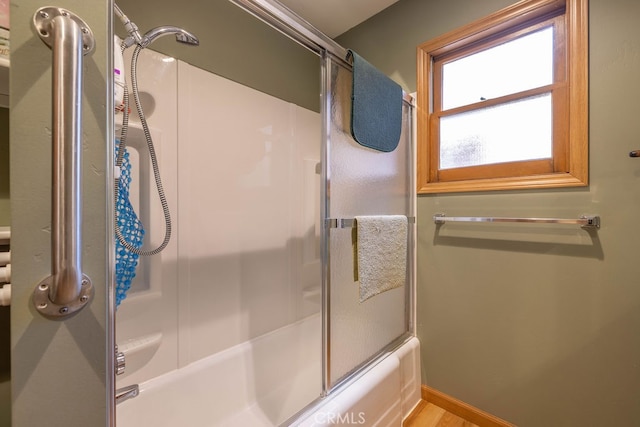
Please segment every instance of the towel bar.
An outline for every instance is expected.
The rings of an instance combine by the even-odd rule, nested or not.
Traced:
[[[328,228],[353,228],[355,224],[355,218],[340,219],[332,218],[328,218],[326,221]],[[408,224],[412,224],[415,223],[415,217],[407,217]]]
[[[446,222],[505,222],[528,223],[539,223],[562,224],[579,225],[583,228],[587,229],[600,228],[600,217],[592,215],[584,215],[577,219],[543,218],[526,218],[504,217],[448,217],[443,214],[436,214],[432,217],[436,224],[442,224]]]

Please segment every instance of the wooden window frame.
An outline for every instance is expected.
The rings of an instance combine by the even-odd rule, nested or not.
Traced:
[[[418,165],[417,190],[419,194],[457,192],[588,186],[588,0],[524,0],[475,22],[420,45],[417,50],[417,87]],[[542,92],[552,92],[555,123],[553,127],[553,159],[504,163],[442,170],[438,169],[439,155],[438,125],[440,116],[440,95],[433,92],[433,79],[442,77],[434,64],[445,55],[450,59],[459,52],[471,49],[478,51],[498,40],[507,40],[531,29],[550,25],[550,21],[564,31],[556,32],[565,36],[558,43],[564,50],[566,61],[554,61],[554,75],[565,75],[565,80],[555,78],[551,85],[521,93],[517,96],[509,95],[492,100],[482,101],[482,106],[499,105],[507,101]],[[458,113],[475,107],[465,106],[450,110],[446,114]]]

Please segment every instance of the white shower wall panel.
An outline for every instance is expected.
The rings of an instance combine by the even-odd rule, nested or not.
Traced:
[[[177,286],[178,234],[174,226],[174,233],[169,244],[163,252],[152,257],[141,257],[135,279],[127,297],[117,309],[116,318],[117,345],[126,353],[127,368],[125,374],[118,377],[118,387],[150,379],[178,367],[178,322]],[[157,153],[164,190],[175,223],[178,209],[177,162],[177,63],[174,59],[146,48],[141,52],[137,68],[139,92]],[[146,230],[145,248],[156,247],[163,241],[165,229],[163,213],[156,190],[146,143],[131,96],[130,128],[128,134],[128,148],[132,162],[131,201]],[[131,93],[130,59],[132,48],[125,54],[126,76]],[[123,116],[119,113],[116,117],[116,137],[120,136],[120,125]]]
[[[171,242],[161,254],[151,257],[141,257],[137,276],[127,297],[117,310],[117,343],[126,354],[127,370],[117,380],[118,387],[146,381],[319,312],[320,306],[319,216],[320,208],[320,118],[318,114],[217,76],[148,49],[141,52],[138,64],[138,82],[144,109],[158,155],[162,180],[171,212],[173,231]],[[164,235],[164,221],[142,132],[132,100],[128,143],[133,166],[132,201],[146,228],[147,247],[158,246]],[[130,64],[130,54],[126,54],[125,63]]]
[[[319,299],[308,298],[320,285],[320,265],[317,252],[319,183],[320,119],[318,114],[204,71],[182,62],[178,62],[178,112],[179,252],[179,309],[180,364],[184,365],[254,338],[319,311]]]

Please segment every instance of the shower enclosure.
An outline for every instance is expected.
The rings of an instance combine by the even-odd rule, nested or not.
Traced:
[[[110,115],[114,103],[104,95],[111,82],[113,38],[109,16],[85,4],[76,7],[96,35],[96,52],[85,62],[83,161],[84,204],[83,269],[92,280],[95,298],[71,318],[54,323],[33,309],[32,291],[49,266],[46,257],[51,219],[45,201],[50,199],[47,159],[50,115],[41,94],[50,89],[51,56],[26,23],[34,16],[32,1],[19,0],[15,20],[11,110],[12,142],[12,252],[15,243],[15,291],[12,297],[12,380],[14,418],[22,425],[58,424],[70,412],[81,425],[164,426],[331,424],[332,416],[342,414],[366,424],[396,425],[419,398],[418,348],[413,333],[414,252],[413,109],[410,96],[403,101],[403,128],[399,148],[387,154],[357,145],[350,136],[351,68],[344,49],[276,2],[264,0],[220,0],[179,7],[171,0],[150,3],[122,0],[117,3],[142,31],[171,24],[196,34],[201,46],[192,48],[163,37],[141,53],[138,72],[141,99],[153,139],[174,227],[171,241],[159,255],[141,258],[134,284],[116,311],[113,290],[113,156],[119,118]],[[351,249],[353,218],[359,215],[403,215],[409,219],[405,284],[359,303]],[[162,243],[165,219],[156,193],[143,128],[132,119],[128,141],[132,169],[131,200],[147,232],[146,248]],[[125,358],[125,371],[115,378],[113,359],[121,360]],[[34,401],[44,394],[47,410],[33,410]],[[114,19],[115,33],[126,35]],[[23,171],[33,162],[32,178]]]
[[[413,329],[414,183],[411,98],[406,96],[403,105],[403,129],[398,149],[386,154],[359,146],[350,136],[351,68],[344,49],[274,1],[236,1],[237,5],[266,22],[271,28],[231,5],[213,6],[232,14],[237,31],[225,34],[229,44],[248,37],[254,27],[297,55],[297,61],[274,65],[295,74],[314,72],[297,90],[320,94],[315,105],[281,93],[267,94],[269,82],[241,84],[203,68],[194,55],[208,56],[208,33],[181,13],[181,25],[200,37],[201,47],[193,49],[157,43],[165,54],[147,49],[139,56],[138,79],[151,132],[157,145],[167,198],[174,214],[175,237],[162,254],[142,259],[137,278],[116,313],[116,343],[126,359],[126,372],[118,377],[117,425],[256,425],[291,423],[372,366],[373,362],[411,338]],[[405,215],[409,218],[407,284],[360,303],[354,275],[350,225],[356,215]],[[129,140],[134,177],[132,201],[148,229],[153,247],[162,236],[163,224],[141,132],[133,120]],[[165,24],[146,18],[135,2],[124,0],[117,3],[137,26]],[[170,19],[176,10],[155,11],[152,19]],[[140,395],[126,394],[138,383]]]

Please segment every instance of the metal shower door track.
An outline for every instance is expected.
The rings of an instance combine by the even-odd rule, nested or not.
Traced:
[[[301,45],[320,55],[325,51],[341,61],[341,64],[350,69],[352,65],[346,61],[347,50],[294,12],[278,2],[270,0],[229,0],[233,3],[242,8]]]

